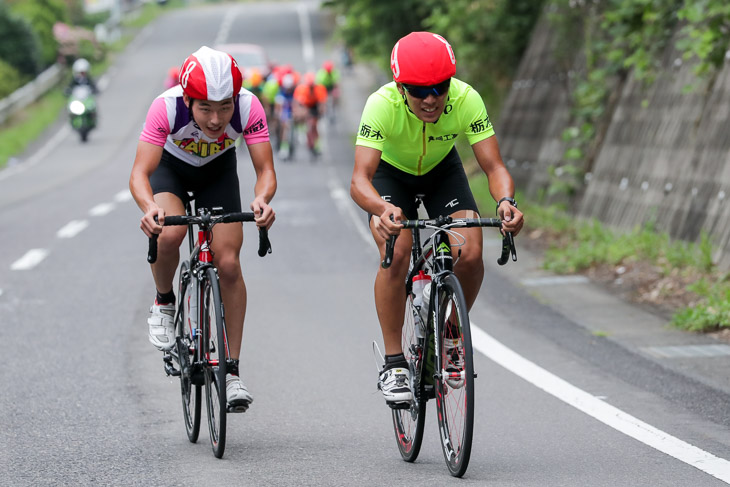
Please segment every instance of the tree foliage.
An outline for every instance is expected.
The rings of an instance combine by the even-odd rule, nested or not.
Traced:
[[[68,7],[64,0],[5,0],[12,12],[28,20],[33,28],[40,42],[41,48],[41,61],[44,67],[56,62],[58,45],[53,33],[53,27],[56,22],[69,22]]]
[[[28,21],[19,16],[12,14],[4,4],[0,2],[0,59],[15,69],[20,76],[28,78],[38,74],[40,66],[40,58],[39,41]],[[13,84],[2,75],[3,84]],[[3,74],[9,72],[4,69]]]
[[[431,31],[443,35],[452,45],[457,57],[457,76],[475,86],[485,97],[496,101],[504,92],[526,46],[532,29],[542,9],[543,0],[452,0],[448,2],[431,0],[329,0],[324,4],[341,15],[337,34],[362,58],[372,59],[385,68],[389,67],[389,58],[392,47],[399,38],[413,31]]]

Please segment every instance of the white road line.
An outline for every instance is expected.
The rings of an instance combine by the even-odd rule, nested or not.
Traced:
[[[37,164],[49,155],[52,150],[56,149],[63,139],[67,138],[71,130],[69,125],[63,125],[56,134],[51,137],[39,150],[25,161],[13,166],[9,167],[2,171],[0,171],[0,180],[6,179],[16,174],[24,171]]]
[[[368,244],[375,245],[375,241],[370,233],[367,229],[367,224],[364,211],[358,216],[357,212],[358,208],[352,202],[349,195],[345,190],[338,182],[335,177],[329,177],[328,184],[330,191],[330,195],[341,214],[351,219],[358,233]]]
[[[88,227],[89,223],[88,220],[72,220],[63,227],[58,230],[56,234],[58,238],[71,238],[75,236]]]
[[[591,395],[549,372],[511,350],[472,323],[472,339],[474,348],[501,366],[537,387],[605,424],[653,448],[692,466],[725,482],[730,484],[730,462],[698,448],[654,427]]]
[[[113,198],[115,202],[120,203],[126,202],[132,200],[132,196],[131,192],[127,189],[125,189],[115,194],[114,198]]]
[[[303,58],[306,64],[307,71],[312,71],[315,69],[314,60],[314,48],[308,11],[308,7],[306,4],[300,3],[297,7],[299,21],[301,33],[302,43]]]
[[[34,267],[47,257],[49,251],[45,249],[31,249],[22,257],[14,262],[11,266],[11,270],[28,270]]]
[[[225,16],[223,21],[219,29],[218,34],[214,42],[214,45],[223,44],[227,39],[234,20],[236,16],[237,12],[234,10],[230,10],[228,15]]]
[[[97,205],[89,210],[89,214],[92,216],[101,216],[105,215],[109,213],[115,209],[115,205],[112,203],[102,203]]]

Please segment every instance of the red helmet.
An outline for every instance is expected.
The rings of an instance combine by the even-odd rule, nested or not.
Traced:
[[[242,75],[235,60],[229,54],[203,46],[185,60],[180,69],[179,77],[184,93],[193,99],[215,101],[219,101],[230,98],[239,93],[242,85]]]
[[[395,82],[426,86],[440,83],[454,76],[456,61],[452,47],[442,36],[428,32],[412,32],[398,41],[393,48],[391,55],[391,67]]]
[[[328,73],[332,71],[334,67],[332,61],[325,61],[322,66],[324,70],[328,72]]]

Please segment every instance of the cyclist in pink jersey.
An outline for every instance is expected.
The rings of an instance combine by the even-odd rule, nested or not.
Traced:
[[[253,199],[249,206],[256,215],[256,225],[268,229],[274,222],[275,214],[269,203],[275,193],[277,184],[266,118],[260,100],[242,87],[242,76],[236,62],[229,54],[203,46],[185,60],[180,70],[180,84],[164,92],[152,102],[139,141],[130,179],[130,191],[143,213],[141,228],[148,237],[158,233],[158,260],[151,268],[157,292],[148,320],[150,342],[161,350],[170,350],[174,345],[174,325],[175,301],[173,281],[179,259],[179,248],[186,234],[186,227],[173,226],[161,227],[166,215],[185,215],[185,204],[192,194],[197,207],[223,207],[226,212],[241,212],[241,200],[236,164],[235,141],[242,136],[247,145],[256,176]],[[227,394],[229,406],[249,405],[254,399],[240,380],[238,368],[246,303],[246,290],[239,259],[243,236],[242,223],[217,224],[211,245],[221,284],[221,291],[226,313],[226,325],[231,357],[235,364],[227,378]]]

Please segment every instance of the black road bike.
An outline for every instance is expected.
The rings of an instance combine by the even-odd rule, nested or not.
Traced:
[[[454,253],[458,260],[458,247],[465,237],[450,229],[469,227],[501,227],[502,223],[499,218],[456,218],[441,216],[435,219],[401,220],[404,229],[411,229],[413,241],[410,266],[406,281],[406,308],[402,333],[402,348],[410,369],[412,402],[391,404],[394,430],[397,443],[402,458],[409,463],[415,461],[420,451],[423,435],[427,400],[435,398],[441,446],[450,473],[457,478],[463,476],[467,469],[471,454],[474,414],[474,368],[470,324],[466,302],[460,283],[453,271]],[[426,310],[421,310],[414,304],[413,279],[421,270],[432,278]],[[516,252],[512,234],[508,232],[503,236],[502,253],[497,263],[504,265],[511,257],[516,262]],[[387,240],[385,257],[382,265],[385,269],[391,265],[395,238]],[[421,229],[435,230],[422,244],[420,234]],[[422,195],[415,198],[418,206],[422,205]]]
[[[210,247],[213,236],[212,229],[217,223],[254,222],[254,212],[223,213],[222,208],[199,208],[195,216],[189,202],[186,206],[186,216],[165,216],[164,226],[187,225],[190,256],[180,264],[177,308],[175,315],[176,344],[171,351],[164,354],[163,361],[166,374],[180,377],[184,421],[189,441],[195,443],[199,436],[201,413],[201,391],[204,386],[210,439],[214,454],[218,459],[224,455],[226,436],[226,414],[242,410],[228,410],[226,392],[226,374],[233,364],[229,354],[224,312],[217,270],[213,264],[213,254]],[[266,229],[260,229],[258,254],[263,257],[272,251]],[[150,241],[148,262],[155,263],[157,256],[157,234]],[[198,226],[198,239],[194,238],[193,229]]]

